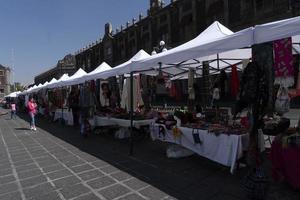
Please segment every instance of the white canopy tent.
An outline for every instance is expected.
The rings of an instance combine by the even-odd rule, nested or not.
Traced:
[[[38,87],[35,85],[24,92],[26,93],[24,94],[29,94],[34,92],[34,90]]]
[[[253,44],[257,44],[261,43],[268,42],[284,38],[300,35],[300,17],[293,17],[295,18],[291,18],[283,20],[273,22],[260,25],[256,25],[254,28],[253,39]]]
[[[157,68],[158,63],[162,63],[162,70],[164,71],[172,66],[172,70],[168,70],[167,74],[173,71],[177,75],[180,71],[185,73],[187,68],[201,65],[202,61],[215,61],[211,63],[217,70],[218,66],[216,60],[228,60],[228,62],[219,62],[219,67],[227,66],[241,61],[242,60],[251,58],[251,49],[238,49],[252,45],[253,28],[250,28],[234,33],[218,22],[215,22],[194,39],[177,47],[161,53],[152,56],[143,60],[138,61],[134,63],[136,71],[145,71]]]
[[[78,78],[82,77],[87,74],[82,68],[79,68],[75,73],[66,80],[62,81],[60,85],[60,87],[70,86],[73,85],[80,84],[80,81],[78,81]]]
[[[134,63],[135,67],[135,72],[142,71],[147,71],[153,69],[157,70],[157,66],[160,62],[162,64],[161,70],[166,73],[172,75],[176,74],[182,77],[186,77],[187,75],[188,68],[201,66],[202,61],[209,61],[212,72],[237,63],[244,59],[248,59],[252,57],[250,48],[246,48],[254,44],[266,42],[284,38],[287,37],[292,37],[294,42],[300,42],[300,17],[296,17],[290,19],[269,23],[248,28],[238,32],[234,33],[218,22],[215,22],[194,39],[168,51],[157,54],[143,60],[138,61]],[[294,54],[299,53],[300,49],[300,45],[296,43],[293,47]],[[199,70],[195,73],[201,76],[201,71]]]
[[[53,78],[52,78],[50,82],[46,85],[46,88],[48,88],[53,84],[57,83],[57,79]]]
[[[38,84],[36,88],[31,90],[31,93],[39,91],[42,87],[43,86],[40,82],[39,86]]]
[[[81,77],[76,78],[76,82],[80,83],[84,83],[84,82],[89,80],[93,80],[97,79],[97,74],[104,72],[113,68],[105,62],[102,62],[97,68],[90,72],[86,74]]]
[[[69,78],[68,74],[63,74],[60,79],[57,80],[57,82],[50,84],[49,84],[48,88],[52,88],[61,87],[61,84],[63,84],[63,82],[69,79]]]
[[[3,97],[8,98],[16,98],[18,95],[19,93],[20,95],[21,91],[15,91],[17,92],[13,92]]]
[[[42,86],[40,89],[42,89],[46,88],[49,83],[47,80]]]
[[[93,75],[94,79],[106,79],[113,76],[123,75],[130,72],[135,70],[133,67],[133,63],[150,57],[150,55],[142,49],[137,53],[129,60],[111,69]]]
[[[294,36],[292,37],[293,49],[293,54],[300,54],[300,35],[296,35],[298,36]]]

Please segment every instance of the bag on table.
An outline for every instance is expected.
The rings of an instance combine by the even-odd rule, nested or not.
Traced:
[[[280,86],[280,87],[277,94],[277,98],[275,102],[275,109],[278,114],[283,114],[288,112],[290,108],[290,97],[288,96],[288,92],[287,88]]]

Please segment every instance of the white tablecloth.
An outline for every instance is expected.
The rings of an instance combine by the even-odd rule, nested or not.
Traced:
[[[195,144],[193,137],[193,129],[191,128],[179,127],[182,133],[181,137],[174,138],[172,130],[167,130],[164,125],[156,124],[152,124],[150,130],[151,128],[151,136],[153,140],[157,139],[163,141],[174,143],[181,145],[189,149],[202,156],[226,166],[230,166],[230,172],[233,173],[236,166],[236,161],[243,156],[243,152],[247,147],[249,138],[247,134],[241,135],[231,135],[221,134],[217,136],[212,133],[210,133],[206,130],[198,130],[194,132],[199,133],[199,137],[203,144]],[[163,126],[165,130],[165,137],[159,135],[159,126]]]
[[[72,111],[67,111],[69,110],[65,109],[64,108],[63,113],[61,109],[57,109],[55,112],[54,119],[54,121],[58,119],[63,118],[65,120],[66,124],[72,126],[74,124],[73,120],[73,116]]]
[[[116,126],[117,124],[112,120],[111,120],[112,118],[105,117],[95,116],[94,119],[95,122],[95,126],[100,126],[98,127],[105,126]]]
[[[98,126],[112,126],[114,125],[124,127],[130,127],[130,120],[129,120],[114,118],[105,117],[95,116],[95,125]],[[155,121],[152,119],[148,119],[146,120],[133,120],[133,126],[138,129],[142,126],[149,125]]]

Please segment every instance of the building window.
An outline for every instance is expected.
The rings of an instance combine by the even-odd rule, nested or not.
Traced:
[[[0,76],[4,76],[4,71],[0,70]]]
[[[4,89],[0,89],[0,93],[4,93]]]

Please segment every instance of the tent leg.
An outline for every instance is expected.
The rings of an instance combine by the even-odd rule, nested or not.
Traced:
[[[64,113],[63,102],[64,101],[63,96],[62,87],[61,89],[61,93],[62,107],[62,114],[61,118],[62,117],[61,121],[62,123],[64,119],[63,114]]]
[[[134,144],[133,139],[133,72],[131,72],[130,75],[130,144],[129,155],[133,155],[133,148]]]

